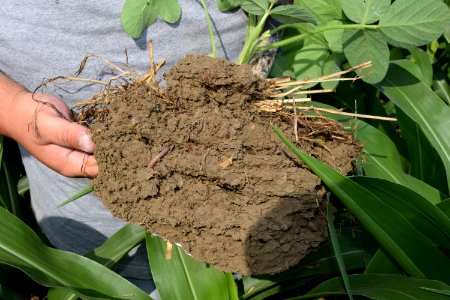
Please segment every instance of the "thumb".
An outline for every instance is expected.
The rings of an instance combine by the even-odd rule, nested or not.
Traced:
[[[88,129],[84,126],[69,121],[63,118],[55,116],[51,116],[39,123],[39,130],[40,138],[45,142],[51,144],[55,144],[66,148],[78,150],[89,153],[93,153],[95,147],[93,143]]]

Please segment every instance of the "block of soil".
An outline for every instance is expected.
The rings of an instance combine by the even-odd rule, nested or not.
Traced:
[[[94,191],[114,215],[129,222],[143,225],[151,232],[173,243],[177,243],[196,259],[213,265],[220,270],[238,272],[246,275],[277,273],[295,264],[327,238],[327,227],[324,212],[324,199],[325,189],[320,180],[289,151],[272,131],[269,122],[274,122],[291,140],[295,139],[291,111],[281,111],[273,113],[261,111],[253,103],[265,99],[267,82],[252,74],[250,66],[237,66],[226,61],[205,56],[187,56],[165,75],[166,86],[162,88],[156,84],[134,83],[125,87],[112,97],[103,113],[98,115],[91,128],[96,146],[95,155],[100,167],[100,175],[93,180]],[[298,147],[346,174],[352,170],[352,162],[359,152],[359,148],[350,136],[343,133],[341,125],[322,117],[315,118],[306,117],[297,119]]]

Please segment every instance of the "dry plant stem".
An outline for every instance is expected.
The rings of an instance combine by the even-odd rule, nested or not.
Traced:
[[[149,168],[153,168],[156,163],[170,151],[170,147],[168,146],[167,146],[151,160],[148,166]]]
[[[353,113],[349,113],[336,110],[322,108],[310,106],[311,107],[296,107],[299,109],[308,111],[308,110],[325,112],[334,114],[354,117],[370,119],[374,119],[388,121],[397,121],[397,119],[396,118],[386,117],[377,116],[361,114]]]
[[[172,252],[173,244],[168,241],[166,243],[166,249],[165,258],[166,260],[170,260],[172,257]]]
[[[298,122],[297,107],[295,101],[292,101],[294,117],[294,133],[296,141],[297,143],[298,141]]]

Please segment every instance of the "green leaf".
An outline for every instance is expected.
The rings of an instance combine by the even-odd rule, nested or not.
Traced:
[[[448,7],[442,0],[396,0],[382,16],[379,23],[382,33],[389,39],[389,43],[394,46],[406,48],[417,46],[424,45],[438,38],[449,25],[450,21],[450,12]]]
[[[93,190],[92,185],[88,184],[87,185],[80,189],[77,193],[66,200],[57,206],[59,208],[68,204],[94,191]]]
[[[307,10],[294,5],[282,5],[274,8],[271,12],[271,17],[272,17],[282,23],[301,23],[305,22],[308,23],[317,24],[315,20]]]
[[[238,7],[242,4],[242,0],[216,0],[216,3],[218,7],[221,12],[225,12],[229,11]]]
[[[1,165],[3,154],[3,136],[0,136],[0,168],[1,170]]]
[[[437,204],[437,207],[446,215],[450,218],[450,198],[447,199]]]
[[[178,1],[179,0],[167,0],[161,1],[161,0],[157,2],[158,4],[157,9],[161,18],[162,19],[166,22],[171,24],[175,23],[180,19],[181,15],[181,7]]]
[[[133,38],[139,38],[145,27],[146,22],[144,20],[145,17],[149,15],[148,11],[152,2],[153,1],[141,0],[126,0],[123,7],[121,15],[121,22],[122,26],[127,34]]]
[[[212,266],[208,264],[196,261],[177,246],[173,244],[171,259],[166,259],[166,249],[167,243],[160,238],[147,233],[146,240],[148,254],[150,266],[157,289],[162,299],[183,299],[187,300],[192,299],[229,299],[232,297],[237,297],[237,295],[229,295],[229,291],[234,289],[228,289],[228,283],[225,273],[217,270]]]
[[[299,50],[295,56],[294,61],[292,67],[295,73],[295,78],[298,80],[308,80],[316,78],[322,76],[323,72],[323,65],[329,53],[328,54],[327,48],[322,45],[312,43],[308,43],[303,47]],[[316,84],[311,84],[307,86],[310,87]]]
[[[358,119],[357,123],[355,136],[364,146],[363,150],[364,156],[363,168],[367,176],[385,179],[405,186],[421,195],[433,204],[439,203],[442,199],[442,195],[438,190],[427,184],[405,173],[402,164],[402,160],[395,145],[384,133],[372,126]]]
[[[135,247],[144,240],[146,230],[142,227],[131,224],[127,224],[115,233],[100,246],[89,252],[84,256],[97,262],[108,268],[113,266],[123,257]],[[48,300],[67,300],[78,299],[78,296],[69,290],[57,288],[49,289]]]
[[[297,5],[306,8],[311,14],[318,23],[321,24],[327,23],[329,21],[334,20],[338,20],[342,19],[342,11],[341,6],[339,0],[296,0],[295,3]]]
[[[380,179],[365,177],[353,177],[352,180],[362,187],[378,197],[383,202],[395,210],[410,222],[417,230],[422,232],[429,239],[436,244],[450,249],[450,219],[434,205],[418,194],[409,189],[397,184]]]
[[[342,53],[343,49],[343,35],[344,31],[343,29],[340,29],[336,30],[330,30],[326,31],[323,33],[326,40],[328,42],[329,48],[332,52],[341,53]],[[338,26],[342,25],[342,22],[338,20],[333,20],[325,24],[325,26]]]
[[[336,58],[335,55],[331,54],[326,59],[323,66],[323,70],[322,74],[325,75],[332,74],[341,71],[341,70],[336,62]],[[327,82],[323,82],[319,84],[325,89],[335,89],[337,86],[339,82],[337,81],[331,81]]]
[[[388,256],[383,248],[379,248],[368,264],[363,274],[393,274],[402,275],[404,272],[398,264],[394,262],[392,258]]]
[[[420,73],[419,79],[429,86],[433,85],[432,84],[433,76],[433,71],[432,60],[429,54],[428,54],[423,50],[419,48],[412,48],[408,50],[411,54],[411,60],[418,66]]]
[[[147,294],[114,272],[95,262],[77,254],[47,247],[32,230],[21,221],[0,207],[0,263],[6,264],[19,269],[26,273],[34,280],[42,285],[49,287],[60,287],[69,289],[80,296],[89,299],[95,298],[110,299],[151,299]]]
[[[433,82],[432,87],[436,94],[440,97],[449,105],[450,105],[450,86],[447,81],[446,78],[447,77],[441,69],[437,67],[435,68],[434,69],[434,75],[435,79]]]
[[[382,15],[387,11],[391,3],[391,0],[341,0],[342,9],[347,17],[352,21],[356,23],[363,24],[370,24],[374,23],[379,20]]]
[[[362,30],[344,30],[343,41],[344,53],[351,66],[355,66],[368,61],[372,61],[372,67],[357,71],[357,74],[362,77],[362,80],[368,83],[374,84],[382,80],[385,76],[388,69],[389,61],[389,48],[382,35],[378,31],[370,29],[366,29]]]
[[[22,196],[23,197],[25,193],[29,191],[30,190],[28,178],[26,177],[22,177],[18,182],[17,186],[18,194]]]
[[[447,177],[448,186],[450,186],[450,138],[450,108],[443,103],[443,102],[427,85],[420,81],[409,72],[409,66],[414,64],[408,61],[404,61],[401,65],[396,62],[391,63],[389,70],[385,79],[377,86],[390,100],[413,120],[418,124],[427,138],[439,154],[445,166]]]
[[[407,272],[412,276],[419,278],[428,278],[441,280],[445,282],[450,281],[447,271],[450,269],[450,260],[442,254],[438,248],[424,235],[413,226],[410,222],[394,209],[384,203],[387,199],[382,199],[360,186],[323,163],[299,150],[273,125],[274,131],[295,155],[304,161],[322,180],[358,220],[378,241],[381,245],[396,261]]]
[[[442,282],[425,279],[420,279],[397,275],[381,274],[367,274],[363,275],[353,275],[348,277],[352,286],[353,295],[364,296],[373,299],[417,300],[429,299],[438,300],[444,300],[449,298],[444,294],[435,293],[434,291],[449,291],[450,287]],[[338,277],[324,282],[313,289],[304,296],[290,299],[303,299],[316,298],[324,296],[339,295],[345,294],[345,288],[342,282]]]
[[[264,13],[268,10],[269,6],[269,1],[267,0],[242,0],[241,8],[248,13],[251,14],[259,16],[264,15]]]
[[[334,217],[332,212],[333,208],[332,204],[328,200],[327,209],[327,221],[330,237],[331,242],[337,261],[342,278],[344,284],[348,295],[349,295],[350,300],[354,299],[353,298],[352,293],[346,270],[345,264],[343,259],[337,236],[336,230],[334,226]]]

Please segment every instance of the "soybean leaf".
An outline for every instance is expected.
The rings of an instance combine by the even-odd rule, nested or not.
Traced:
[[[323,66],[323,70],[322,74],[324,75],[331,74],[341,71],[341,70],[336,62],[336,58],[335,55],[331,54],[326,59]],[[319,84],[325,89],[335,89],[337,86],[339,82],[337,81],[331,81],[327,82],[323,82]]]
[[[347,17],[352,21],[356,23],[365,24],[370,24],[374,23],[379,20],[382,15],[387,11],[391,3],[391,0],[341,0],[342,9]]]
[[[156,1],[157,4],[158,2],[157,10],[159,14],[159,15],[165,22],[170,23],[172,24],[177,22],[180,18],[181,14],[181,7],[178,1],[179,0],[167,0],[163,1]]]
[[[219,271],[210,265],[196,261],[177,246],[173,245],[170,259],[166,259],[166,242],[160,238],[147,233],[146,240],[148,254],[150,266],[157,289],[162,299],[218,299],[229,299],[238,295],[229,295],[229,291],[234,289],[228,289],[228,282],[224,272]]]
[[[216,0],[216,3],[218,7],[221,12],[225,12],[229,11],[238,7],[242,4],[242,0]]]
[[[326,31],[323,33],[325,38],[328,43],[329,49],[333,52],[342,53],[343,49],[343,35],[344,31],[343,29],[339,29],[337,30],[330,30]],[[325,25],[328,26],[337,26],[342,25],[342,22],[338,20],[332,20]]]
[[[444,300],[449,298],[444,294],[434,292],[436,291],[449,291],[450,287],[446,284],[439,281],[413,278],[399,275],[379,274],[365,274],[363,275],[355,275],[349,276],[351,286],[354,295],[363,296],[374,299],[419,300],[425,299]],[[334,278],[320,284],[309,292],[304,296],[292,298],[290,299],[303,299],[316,298],[324,296],[341,295],[345,295],[345,288],[342,282],[339,278]]]
[[[353,177],[352,180],[365,189],[378,196],[380,200],[398,212],[412,224],[417,230],[421,232],[436,244],[450,249],[450,219],[434,205],[420,195],[401,185],[380,179],[367,177]]]
[[[389,43],[395,46],[407,48],[424,45],[436,39],[448,28],[450,21],[450,11],[447,5],[442,0],[396,0],[382,16],[379,23],[382,33],[389,39]]]
[[[342,11],[341,6],[339,0],[296,0],[294,3],[299,6],[306,8],[311,14],[318,23],[322,24],[332,20],[338,19],[338,20],[342,18]]]
[[[282,23],[301,23],[305,22],[315,24],[317,24],[315,20],[307,10],[294,5],[282,5],[274,8],[271,12],[271,17],[272,17]]]
[[[60,287],[69,289],[81,297],[88,299],[98,298],[105,299],[151,299],[147,294],[117,274],[105,267],[85,257],[72,253],[52,248],[46,246],[32,230],[21,221],[4,209],[0,208],[0,218],[1,222],[0,231],[0,262],[22,270],[34,280],[42,285],[49,287]]]
[[[381,81],[385,77],[389,64],[389,48],[382,35],[378,31],[370,29],[366,30],[344,30],[343,41],[344,53],[351,66],[355,66],[368,61],[372,61],[372,67],[357,71],[357,74],[362,77],[363,81],[373,84]]]
[[[413,120],[418,124],[427,138],[439,154],[446,169],[448,186],[450,186],[450,138],[450,108],[443,103],[443,102],[427,85],[420,81],[409,72],[410,67],[415,65],[407,60],[400,62],[395,62],[391,63],[386,78],[381,82],[377,86],[390,100]]]
[[[306,154],[299,150],[273,125],[274,131],[286,145],[298,157],[306,163],[321,179],[368,231],[377,239],[380,244],[399,264],[402,268],[412,276],[419,278],[429,278],[441,280],[445,283],[450,281],[446,270],[450,269],[450,260],[445,256],[441,252],[428,238],[419,231],[400,213],[384,203],[382,199],[339,173],[320,161]]]
[[[148,0],[126,0],[123,7],[121,15],[121,22],[122,26],[127,34],[133,38],[139,38],[144,29],[146,24],[149,24],[156,20],[156,15],[150,13],[152,4],[153,4],[154,0],[146,1]],[[154,16],[150,19],[150,15]]]
[[[327,49],[322,45],[317,44],[313,43],[308,43],[303,47],[299,50],[295,56],[294,61],[292,66],[297,80],[308,80],[322,76],[323,72],[323,66],[324,62],[328,55]],[[311,84],[307,86],[310,87],[316,84]]]
[[[268,10],[269,6],[269,1],[267,0],[242,0],[241,8],[250,14],[257,15],[257,16],[264,15],[264,13]]]
[[[109,269],[113,266],[123,257],[136,246],[144,240],[146,230],[142,227],[131,224],[127,224],[115,233],[100,246],[89,252],[84,256],[103,265]],[[48,300],[67,300],[78,299],[78,295],[68,290],[59,288],[51,288],[47,296]]]

